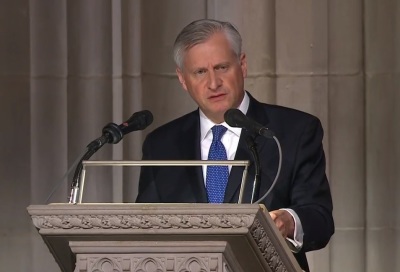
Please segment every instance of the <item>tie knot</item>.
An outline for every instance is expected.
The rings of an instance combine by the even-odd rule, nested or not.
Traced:
[[[212,129],[213,137],[213,141],[218,141],[216,140],[220,141],[223,135],[227,130],[228,129],[224,126],[220,125],[215,125],[217,126],[213,126]]]

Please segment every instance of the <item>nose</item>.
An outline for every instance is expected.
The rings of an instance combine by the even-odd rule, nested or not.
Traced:
[[[222,85],[222,81],[218,74],[214,71],[211,71],[209,74],[209,89],[214,90],[216,90]]]

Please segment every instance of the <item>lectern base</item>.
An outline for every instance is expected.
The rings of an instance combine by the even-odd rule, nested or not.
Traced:
[[[193,271],[228,272],[245,272],[238,263],[228,243],[221,241],[206,241],[158,242],[132,242],[124,241],[88,242],[70,242],[71,251],[76,254],[76,266],[74,272],[98,272],[102,271],[145,272],[161,271],[170,272]]]

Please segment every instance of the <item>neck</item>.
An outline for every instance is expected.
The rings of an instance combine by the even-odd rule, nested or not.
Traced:
[[[224,117],[223,115],[218,115],[216,116],[208,116],[206,117],[212,121],[212,122],[216,124],[220,124],[224,122],[225,122]]]

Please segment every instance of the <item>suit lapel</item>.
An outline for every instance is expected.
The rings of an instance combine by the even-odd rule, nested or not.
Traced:
[[[181,157],[187,160],[201,160],[200,141],[200,124],[198,110],[192,113],[187,123],[182,127],[180,151],[183,156]],[[197,203],[207,203],[207,195],[204,183],[204,180],[201,166],[191,166],[186,168],[188,180],[189,184],[190,183],[192,191],[187,193],[192,194],[196,200]]]
[[[249,160],[250,164],[248,168],[248,172],[246,180],[246,185],[243,199],[243,203],[250,203],[252,190],[255,174],[255,167],[253,158],[251,152],[246,145],[245,138],[249,133],[243,129],[240,137],[238,146],[235,157],[235,160]],[[229,177],[228,184],[226,189],[224,202],[237,202],[239,194],[243,171],[245,167],[232,167],[232,169]],[[249,108],[246,115],[253,120],[263,125],[267,126],[268,122],[268,118],[265,112],[264,112],[262,104],[257,101],[248,93],[250,100]],[[267,140],[266,138],[259,136],[255,137],[255,141],[259,154],[261,154]]]
[[[243,174],[244,167],[240,167],[232,167],[227,186],[225,194],[224,202],[230,202],[230,203],[238,201],[239,192]],[[245,131],[242,131],[235,157],[235,160],[249,160],[250,164],[248,168],[248,172],[246,180],[246,189],[249,188],[250,181],[254,179],[254,170],[253,172],[254,163],[252,159],[251,154],[246,145],[243,135]],[[244,195],[243,203],[247,203],[250,201],[247,198],[248,193],[246,192]]]

